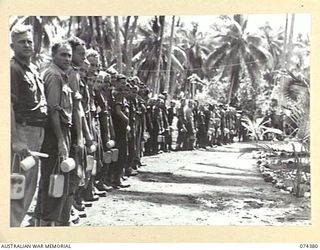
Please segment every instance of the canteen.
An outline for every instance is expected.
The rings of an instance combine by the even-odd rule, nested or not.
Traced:
[[[114,162],[118,161],[119,150],[117,149],[111,149],[112,155],[112,161]]]
[[[162,143],[165,142],[165,137],[162,135],[158,135],[157,140],[158,143]]]
[[[88,155],[87,158],[87,162],[86,171],[92,171],[94,164],[95,159],[94,158],[92,155]]]
[[[97,162],[98,161],[94,160],[91,174],[94,176],[96,175],[97,169]]]
[[[34,157],[33,156],[29,156],[27,157],[20,162],[20,167],[25,171],[26,171],[30,169],[36,165],[36,161]]]
[[[106,143],[106,147],[109,149],[113,148],[115,145],[115,141],[114,140],[110,140]]]
[[[63,172],[67,173],[74,169],[75,169],[76,164],[74,159],[72,158],[68,158],[66,159],[61,162],[61,166],[60,167]]]
[[[88,150],[90,152],[88,153],[92,153],[96,152],[97,148],[97,146],[93,144],[93,145],[90,146]]]
[[[53,174],[49,176],[51,177],[50,178],[48,194],[51,197],[56,198],[60,198],[63,196],[64,184],[64,176],[60,174]]]
[[[149,133],[148,132],[144,132],[143,137],[145,138],[143,139],[147,141],[150,137]]]

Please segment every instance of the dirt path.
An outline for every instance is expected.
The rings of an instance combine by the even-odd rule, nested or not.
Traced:
[[[77,226],[137,225],[307,225],[311,223],[310,198],[296,198],[291,194],[282,193],[270,183],[264,181],[250,153],[242,153],[251,145],[240,143],[210,149],[167,153],[142,158],[147,165],[139,169],[140,174],[125,181],[126,183],[131,184],[130,188],[112,191],[107,197],[100,198],[99,201],[94,202],[92,207],[86,209],[87,218],[82,218]]]

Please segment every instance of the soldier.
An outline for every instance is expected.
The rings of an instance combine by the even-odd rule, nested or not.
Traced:
[[[100,196],[104,196],[106,195],[100,192],[108,191],[112,191],[112,187],[105,186],[104,180],[106,179],[109,166],[108,164],[105,164],[104,156],[104,152],[110,150],[113,146],[110,141],[115,139],[109,104],[103,95],[103,91],[104,79],[107,73],[100,71],[96,78],[94,86],[92,90],[93,94],[93,98],[95,102],[96,107],[96,111],[93,119],[94,119],[96,135],[98,140],[98,149],[95,155],[97,163],[97,173],[95,182],[95,186],[99,191]],[[94,192],[98,193],[97,191]]]
[[[146,139],[145,148],[145,155],[152,155],[153,153],[153,146],[152,148],[154,138],[152,137],[153,133],[153,125],[152,121],[154,102],[155,104],[155,99],[153,98],[149,100],[148,99],[147,103],[145,119],[146,128],[146,135],[148,138]]]
[[[205,140],[205,145],[208,146],[209,144],[209,137],[208,139],[209,128],[210,124],[211,112],[209,109],[209,105],[207,103],[204,107],[204,114],[205,130],[205,135],[206,133]]]
[[[77,167],[74,171],[70,173],[70,189],[69,191],[70,195],[75,195],[79,190],[79,186],[82,187],[85,185],[85,178],[86,160],[84,159],[86,156],[84,148],[84,138],[87,145],[89,148],[93,143],[93,137],[87,128],[88,128],[87,122],[84,118],[84,112],[81,100],[82,96],[80,93],[81,80],[80,69],[84,62],[86,57],[85,44],[81,39],[75,37],[68,40],[69,43],[72,49],[72,60],[70,69],[68,73],[69,85],[72,91],[73,103],[73,118],[71,130],[71,150],[70,155],[75,159]],[[76,201],[74,200],[73,205],[78,208]],[[66,212],[71,209],[66,208]]]
[[[216,145],[221,146],[221,128],[220,130],[221,122],[221,116],[219,110],[220,109],[216,106],[213,106],[213,125],[214,129],[213,138],[213,145]]]
[[[184,108],[185,110],[186,101],[185,99],[181,99],[179,108],[177,111],[178,121],[177,125],[178,129],[178,135],[176,145],[177,143],[175,151],[176,150],[181,150],[181,149],[185,150],[186,148],[186,137],[185,118],[185,113]]]
[[[133,93],[133,97],[135,100],[136,109],[135,114],[135,140],[134,145],[135,143],[135,149],[133,159],[133,163],[132,167],[135,171],[141,164],[141,145],[143,133],[144,125],[143,127],[145,109],[144,104],[144,99],[143,101],[141,94],[144,93],[140,91],[140,86],[138,86],[139,82],[140,82],[139,78],[135,78],[132,80],[133,84],[133,90],[132,88]],[[132,175],[133,171],[131,174]]]
[[[112,175],[111,184],[114,189],[125,188],[131,185],[126,185],[121,182],[121,177],[125,168],[127,160],[127,134],[130,130],[128,112],[128,105],[127,101],[125,97],[125,91],[126,77],[120,74],[117,78],[116,91],[113,98],[112,105],[112,119],[114,124],[116,147],[119,151],[118,161],[114,165],[112,169]]]
[[[148,102],[148,98],[149,90],[145,85],[145,84],[138,79],[139,84],[138,99],[138,112],[139,112],[137,116],[137,141],[138,145],[136,159],[138,166],[139,167],[143,165],[141,161],[141,158],[143,154],[144,150],[144,146],[145,142],[144,133],[146,129],[146,110],[147,112],[146,103]]]
[[[193,106],[193,102],[194,101],[190,100],[188,101],[188,105],[185,111],[185,117],[186,121],[185,125],[187,130],[186,135],[187,150],[193,150],[194,148],[195,134],[194,121]]]
[[[158,124],[160,125],[159,134],[161,139],[157,141],[159,142],[161,151],[166,152],[168,151],[167,146],[168,142],[169,130],[167,115],[167,111],[165,105],[166,98],[163,94],[159,95],[157,103],[159,115],[158,118]]]
[[[218,145],[226,144],[225,133],[225,123],[226,125],[225,114],[224,106],[225,105],[221,104],[219,106],[220,123],[220,135],[218,141],[219,139],[219,143]]]
[[[176,116],[175,104],[177,104],[173,101],[170,102],[170,107],[167,109],[168,117],[169,130],[168,143],[168,147],[171,152],[173,150],[172,145],[172,135],[173,129],[172,127],[174,116]]]
[[[44,136],[44,129],[47,119],[47,104],[44,92],[43,83],[35,66],[31,63],[31,59],[33,52],[33,38],[31,26],[26,26],[22,25],[18,27],[15,27],[11,33],[11,45],[14,55],[10,63],[10,71],[11,75],[10,79],[11,87],[11,133],[12,151],[19,157],[14,157],[12,162],[13,168],[10,170],[14,173],[20,172],[25,178],[25,187],[24,198],[17,200],[11,199],[10,210],[10,226],[17,227],[21,224],[28,210],[36,190],[39,164],[38,166],[38,159],[36,165],[26,171],[17,168],[15,164],[17,159],[25,156],[30,155],[30,151],[40,151]]]
[[[201,148],[205,148],[206,144],[206,137],[207,135],[205,123],[205,115],[204,110],[205,110],[203,105],[199,105],[199,110],[196,117],[196,126],[197,130],[196,137],[196,145],[200,147]]]
[[[158,137],[161,127],[160,120],[161,122],[160,116],[160,112],[158,104],[158,100],[155,98],[154,98],[151,100],[149,113],[150,117],[151,127],[152,128],[149,133],[150,133],[151,155],[152,154],[158,154],[159,149],[158,146]]]
[[[135,159],[136,155],[137,145],[137,123],[136,121],[138,109],[136,95],[138,91],[138,87],[133,85],[133,82],[130,79],[126,85],[128,89],[128,92],[126,97],[128,101],[129,105],[129,125],[131,129],[128,133],[128,158],[127,163],[125,169],[125,175],[128,176],[132,176],[137,175],[137,168]]]
[[[69,225],[70,210],[68,213],[64,210],[70,207],[70,203],[72,202],[72,198],[69,194],[69,185],[70,173],[61,173],[59,168],[61,161],[69,157],[70,145],[71,138],[70,129],[72,122],[73,105],[72,100],[72,91],[69,85],[67,72],[70,68],[72,56],[72,49],[68,43],[56,43],[52,48],[52,54],[53,62],[44,73],[44,77],[45,93],[47,98],[49,115],[50,119],[48,125],[45,130],[45,134],[42,151],[48,154],[49,158],[43,159],[41,166],[41,174],[36,209],[36,216],[40,221],[40,226],[46,226]],[[63,193],[61,197],[55,197],[49,194],[50,176],[58,173],[64,177]]]

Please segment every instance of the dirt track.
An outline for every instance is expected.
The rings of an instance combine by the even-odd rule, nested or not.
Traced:
[[[251,159],[251,154],[242,152],[250,152],[251,144],[235,143],[234,144],[215,148],[190,151],[165,153],[143,158],[147,165],[140,168],[138,176],[131,177],[124,182],[132,185],[128,189],[115,190],[93,203],[92,207],[86,209],[87,218],[82,218],[77,226],[139,225],[307,225],[311,224],[310,198],[296,198],[291,194],[282,193],[270,183],[265,183],[256,165],[256,160]]]

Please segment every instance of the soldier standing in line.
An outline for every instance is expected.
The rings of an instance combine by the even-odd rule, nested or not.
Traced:
[[[150,134],[151,154],[154,155],[154,154],[158,154],[159,149],[158,146],[158,137],[160,129],[160,123],[159,125],[160,120],[159,115],[159,111],[158,102],[156,98],[151,99],[149,114],[150,115],[151,127],[152,128],[149,133],[151,133]]]
[[[31,26],[26,26],[22,25],[15,28],[11,33],[11,45],[14,55],[10,63],[11,103],[11,135],[12,151],[16,156],[23,157],[30,155],[30,150],[39,152],[44,138],[44,130],[47,120],[47,104],[42,81],[36,68],[31,62],[31,58],[33,53],[33,38]],[[16,164],[18,157],[14,156],[12,160],[13,168],[10,170],[14,173],[20,172],[25,178],[25,183],[24,198],[15,200],[11,198],[10,209],[10,226],[17,227],[21,224],[28,210],[36,190],[38,175],[39,161],[37,160],[36,165],[27,171],[19,170]]]
[[[194,123],[193,106],[193,102],[194,101],[190,100],[188,101],[188,105],[185,111],[186,127],[187,131],[186,134],[187,150],[192,150],[194,149],[195,133]]]
[[[127,160],[127,134],[130,130],[128,112],[128,106],[127,101],[125,97],[126,93],[125,87],[126,81],[126,77],[123,75],[118,75],[117,80],[118,82],[117,87],[112,104],[112,119],[114,124],[116,147],[119,151],[118,161],[114,165],[112,176],[111,184],[114,189],[125,188],[131,186],[129,185],[122,184],[121,179]]]
[[[173,150],[172,145],[172,135],[173,129],[172,127],[174,116],[176,116],[175,106],[175,102],[173,101],[170,102],[170,106],[167,110],[168,114],[169,133],[168,142],[168,147],[171,152]]]
[[[130,80],[129,79],[126,85],[128,89],[128,92],[126,97],[128,101],[129,105],[129,125],[131,129],[128,133],[128,158],[127,163],[125,169],[125,175],[129,177],[129,176],[133,176],[138,174],[136,170],[137,170],[136,162],[135,161],[137,146],[137,131],[136,114],[138,110],[137,104],[136,95],[138,91],[137,86],[133,85],[134,83]]]
[[[50,120],[45,130],[45,135],[42,148],[42,152],[47,153],[49,157],[42,160],[40,182],[36,208],[35,213],[37,218],[40,219],[39,226],[50,226],[69,225],[70,210],[67,214],[65,209],[70,207],[69,205],[72,201],[72,196],[69,195],[69,186],[70,174],[60,172],[60,165],[61,161],[67,159],[69,156],[71,140],[70,128],[72,124],[73,103],[72,102],[72,91],[69,86],[68,77],[67,73],[70,68],[72,56],[72,51],[71,46],[67,43],[56,43],[52,48],[52,54],[53,62],[45,72],[43,77],[45,88],[45,93],[47,98],[49,115]],[[50,178],[51,174],[59,173],[64,175],[63,193],[61,197],[53,197],[49,192]]]
[[[208,137],[210,121],[211,115],[211,111],[209,110],[209,106],[207,103],[204,107],[204,113],[205,129],[205,146],[208,146],[209,144],[209,137]]]
[[[145,86],[143,82],[142,82],[138,79],[139,84],[138,99],[138,109],[139,111],[137,119],[137,141],[138,145],[136,158],[137,164],[138,167],[142,166],[141,157],[143,156],[145,139],[144,138],[144,133],[146,129],[146,104],[148,100],[149,89]],[[139,121],[140,119],[140,123],[139,125]]]
[[[70,184],[69,195],[74,196],[85,184],[85,178],[86,160],[84,159],[86,156],[84,146],[84,141],[89,148],[93,143],[93,137],[90,132],[84,128],[88,128],[87,122],[84,118],[84,112],[81,100],[82,96],[80,93],[81,77],[80,72],[80,68],[83,64],[86,57],[85,42],[80,39],[76,37],[69,39],[68,41],[72,49],[72,61],[70,69],[68,73],[69,85],[72,91],[73,103],[73,118],[71,130],[71,149],[70,156],[74,158],[76,163],[76,169],[70,173]],[[74,200],[73,205],[78,208],[76,200]],[[72,208],[66,208],[66,214]]]
[[[177,111],[178,121],[177,125],[178,129],[178,136],[175,150],[185,150],[186,148],[186,136],[185,117],[185,113],[184,108],[185,110],[186,101],[185,99],[181,99],[179,108]]]
[[[206,144],[206,138],[207,132],[206,134],[205,119],[204,107],[205,106],[201,105],[199,106],[199,110],[196,117],[197,117],[196,124],[197,131],[196,136],[196,145],[200,147],[201,148],[205,148]]]
[[[162,141],[160,143],[160,148],[163,152],[167,152],[168,151],[167,146],[168,142],[169,130],[167,114],[167,111],[165,105],[166,98],[165,95],[160,94],[159,96],[157,104],[159,109],[159,121],[160,127],[159,134]]]

